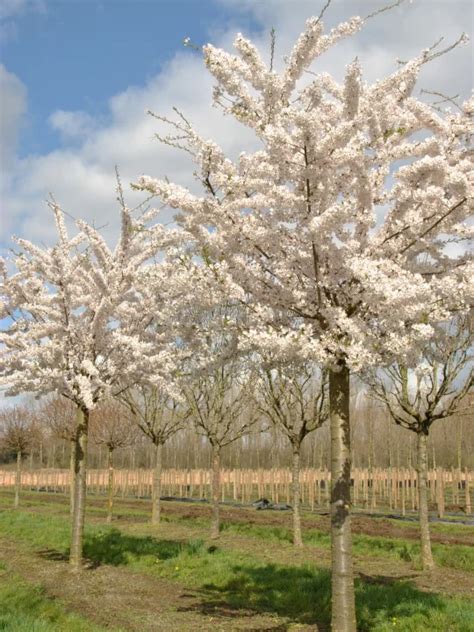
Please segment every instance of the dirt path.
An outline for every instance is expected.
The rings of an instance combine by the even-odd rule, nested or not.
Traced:
[[[168,632],[175,630],[180,632],[245,630],[250,631],[287,631],[292,624],[278,617],[216,605],[204,594],[186,588],[174,582],[106,565],[84,571],[78,576],[70,572],[67,562],[55,558],[51,552],[45,551],[33,554],[14,543],[1,539],[0,544],[0,557],[9,568],[29,582],[41,585],[49,598],[59,598],[69,610],[80,614],[97,624],[113,630],[121,629],[133,632]],[[316,626],[299,626],[298,630],[319,630]]]

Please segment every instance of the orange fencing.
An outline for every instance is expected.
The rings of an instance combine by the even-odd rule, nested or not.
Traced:
[[[416,472],[413,468],[362,469],[354,468],[352,472],[352,498],[354,506],[371,510],[380,508],[396,510],[402,512],[417,509]],[[222,499],[245,503],[264,497],[276,502],[291,503],[291,470],[284,468],[267,469],[222,469],[221,474]],[[437,468],[428,472],[429,499],[441,516],[448,510],[461,510],[470,514],[472,509],[473,473],[466,470]],[[162,495],[198,498],[210,498],[211,472],[205,469],[183,470],[168,469],[162,472]],[[300,479],[302,503],[312,509],[329,506],[330,473],[326,470],[309,468],[300,470]],[[70,479],[70,470],[44,469],[40,470],[26,470],[22,472],[21,485],[23,489],[69,493]],[[115,495],[121,497],[147,497],[151,495],[152,470],[140,469],[133,470],[115,469],[114,474],[114,485]],[[108,470],[88,470],[87,477],[88,492],[99,495],[107,492]],[[0,470],[0,487],[13,488],[15,481],[15,472],[11,470]]]

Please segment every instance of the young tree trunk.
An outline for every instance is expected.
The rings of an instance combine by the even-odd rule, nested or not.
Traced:
[[[74,506],[75,484],[75,470],[76,448],[76,443],[77,439],[76,438],[70,441],[70,514],[72,518],[74,511]]]
[[[427,435],[419,431],[417,444],[418,458],[417,468],[418,480],[418,493],[419,513],[420,531],[421,547],[422,565],[424,570],[429,570],[434,568],[434,562],[431,549],[428,514],[427,466]]]
[[[14,507],[15,509],[19,507],[20,499],[21,477],[21,463],[22,457],[21,450],[18,450],[16,457],[16,465],[15,484]]]
[[[108,466],[108,489],[107,518],[107,522],[110,523],[112,522],[113,509],[114,497],[114,476],[113,449],[109,445],[108,450],[107,464]]]
[[[162,467],[162,452],[163,444],[159,443],[155,445],[155,456],[153,476],[152,495],[152,524],[159,524],[161,516],[161,489]]]
[[[300,445],[293,445],[292,472],[292,491],[293,513],[293,542],[295,546],[303,546],[301,528],[300,503]]]
[[[351,470],[349,401],[350,397],[350,380],[349,369],[341,362],[339,372],[331,370],[329,380],[330,425],[331,437],[331,544],[332,566],[332,609],[331,628],[332,632],[356,632],[355,599],[352,562],[350,514],[351,498],[350,492]]]
[[[463,418],[464,417],[460,416],[458,421],[457,436],[457,444],[456,453],[457,467],[460,472],[462,468],[462,457],[463,435]]]
[[[77,410],[77,430],[75,456],[75,474],[74,497],[74,509],[72,521],[72,533],[70,555],[69,560],[72,570],[77,572],[81,569],[82,561],[83,537],[85,513],[87,462],[87,449],[88,431],[89,413],[79,408]]]
[[[219,499],[220,501],[220,446],[216,445],[212,445],[212,507],[211,530],[211,538],[215,539],[219,538],[220,530]]]

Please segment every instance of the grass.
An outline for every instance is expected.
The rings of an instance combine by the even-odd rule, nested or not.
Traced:
[[[420,547],[418,541],[399,538],[392,538],[355,534],[353,538],[353,551],[356,556],[363,557],[368,556],[410,562],[416,569],[420,569]],[[291,543],[292,539],[292,530],[286,527],[223,521],[221,527],[223,533],[236,534],[267,541]],[[435,562],[438,566],[474,572],[474,547],[456,544],[449,545],[433,543],[432,548]],[[33,525],[28,525],[29,539],[37,543],[64,550],[69,539],[69,524],[65,527],[61,516],[65,515],[66,506],[37,499],[40,506],[57,510],[56,516],[47,515],[48,523],[56,517],[60,519],[52,537],[60,537],[60,541],[49,544],[44,541],[44,528],[35,529]],[[309,545],[328,550],[330,546],[330,535],[317,529],[306,529],[303,535],[304,542]],[[210,525],[209,519],[202,516],[175,516],[169,515],[163,517],[163,522],[171,523],[175,522],[205,529]],[[139,515],[147,516],[148,512],[141,510],[121,509],[117,509],[120,515],[129,517]],[[9,511],[0,517],[0,528],[9,530],[8,519]],[[87,512],[99,516],[105,516],[105,510],[91,505]],[[453,528],[449,525],[436,525],[432,527],[441,527],[443,532],[450,533],[456,532],[459,526]],[[21,526],[15,525],[12,530],[21,537]],[[25,507],[35,507],[36,503],[28,502]]]
[[[356,533],[353,537],[353,551],[356,556],[363,556],[384,557],[413,563],[416,568],[420,568],[420,546],[418,542],[399,539],[370,536]],[[435,562],[439,566],[474,572],[474,548],[462,545],[446,545],[434,543],[432,547]],[[276,526],[269,526],[240,523],[223,522],[222,531],[250,536],[267,540],[286,542],[292,542],[292,533],[290,529]],[[330,535],[316,529],[307,529],[303,535],[304,543],[326,549],[330,549]]]
[[[161,577],[200,590],[206,607],[246,609],[276,614],[302,624],[328,625],[330,613],[330,574],[326,569],[310,564],[288,566],[264,563],[256,556],[233,549],[210,546],[201,538],[179,541],[125,532],[116,528],[93,524],[86,527],[84,553],[93,565],[107,564]],[[421,591],[410,582],[374,575],[362,575],[356,583],[358,623],[360,632],[398,630],[405,632],[421,632],[428,629],[434,632],[468,632],[474,628],[474,605],[463,598],[450,598]],[[0,593],[2,617],[0,629],[18,632],[49,632],[53,630],[99,630],[88,624],[86,628],[80,618],[65,613],[61,605],[48,599],[39,588],[19,582],[9,583]],[[0,515],[0,535],[19,541],[53,559],[67,555],[69,543],[69,524],[66,516],[35,514],[30,511],[5,510]],[[397,556],[411,556],[414,544],[358,535],[354,547],[359,554]],[[224,532],[235,532],[261,539],[268,537],[278,540],[288,541],[289,531],[283,528],[225,523]],[[316,546],[327,547],[327,536],[312,529],[305,537]]]
[[[368,556],[410,562],[416,570],[421,568],[420,544],[415,540],[371,536],[363,534],[353,534],[353,551],[356,556],[363,557]],[[222,521],[221,532],[276,542],[292,543],[292,533],[290,528],[280,526],[263,525],[226,521]],[[474,572],[474,547],[456,544],[443,544],[433,543],[432,548],[435,562],[438,566]],[[50,509],[54,512],[55,516],[48,515],[48,522],[55,517],[67,515],[67,500],[64,496],[64,505],[36,497],[36,493],[31,501],[29,495],[24,504],[25,509],[39,506]],[[162,521],[166,523],[178,523],[206,529],[210,523],[209,517],[201,516],[164,515]],[[303,537],[306,544],[327,550],[330,548],[330,535],[318,529],[305,529]],[[126,518],[139,517],[148,517],[148,511],[142,507],[142,501],[137,501],[138,508],[117,507],[117,513]],[[451,534],[460,532],[464,534],[467,527],[433,523],[431,530]],[[51,545],[59,549],[65,547],[69,536],[69,526],[61,530],[59,523],[54,535],[61,533],[62,541]],[[89,505],[87,512],[96,517],[105,516],[105,509]],[[32,540],[41,544],[42,536],[36,531],[31,531]],[[8,528],[8,518],[0,518],[0,527]],[[400,521],[400,525],[416,527],[413,523],[404,523]],[[0,495],[1,501],[4,505],[5,495]],[[14,531],[18,533],[17,526]]]
[[[103,628],[98,627],[82,617],[66,611],[64,604],[48,597],[40,586],[30,584],[14,574],[7,571],[6,565],[2,563],[0,567],[0,630],[4,632],[65,632],[106,632]]]

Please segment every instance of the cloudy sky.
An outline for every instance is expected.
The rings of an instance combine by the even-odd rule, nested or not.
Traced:
[[[82,217],[103,227],[108,238],[112,240],[117,230],[114,165],[118,165],[125,187],[141,173],[168,177],[188,185],[190,169],[186,159],[154,140],[158,122],[145,114],[146,109],[168,115],[174,105],[184,112],[200,131],[221,143],[232,154],[253,147],[254,140],[243,129],[211,107],[212,83],[198,53],[182,45],[185,36],[198,45],[209,41],[230,50],[237,31],[255,40],[267,60],[269,56],[269,30],[276,28],[276,58],[282,61],[309,16],[320,13],[324,0],[0,0],[0,84],[1,252],[9,248],[12,233],[48,244],[54,239],[50,212],[45,203],[50,191],[72,217]],[[328,70],[341,79],[345,65],[358,55],[368,82],[381,77],[396,68],[396,59],[408,59],[444,36],[446,46],[466,31],[472,38],[473,6],[470,0],[407,0],[403,5],[370,21],[357,37],[347,41],[318,60],[314,69]],[[424,68],[418,87],[466,97],[472,86],[472,45],[468,43]],[[367,15],[390,0],[334,0],[324,19],[328,28],[353,15]],[[130,204],[138,199],[126,191]]]

